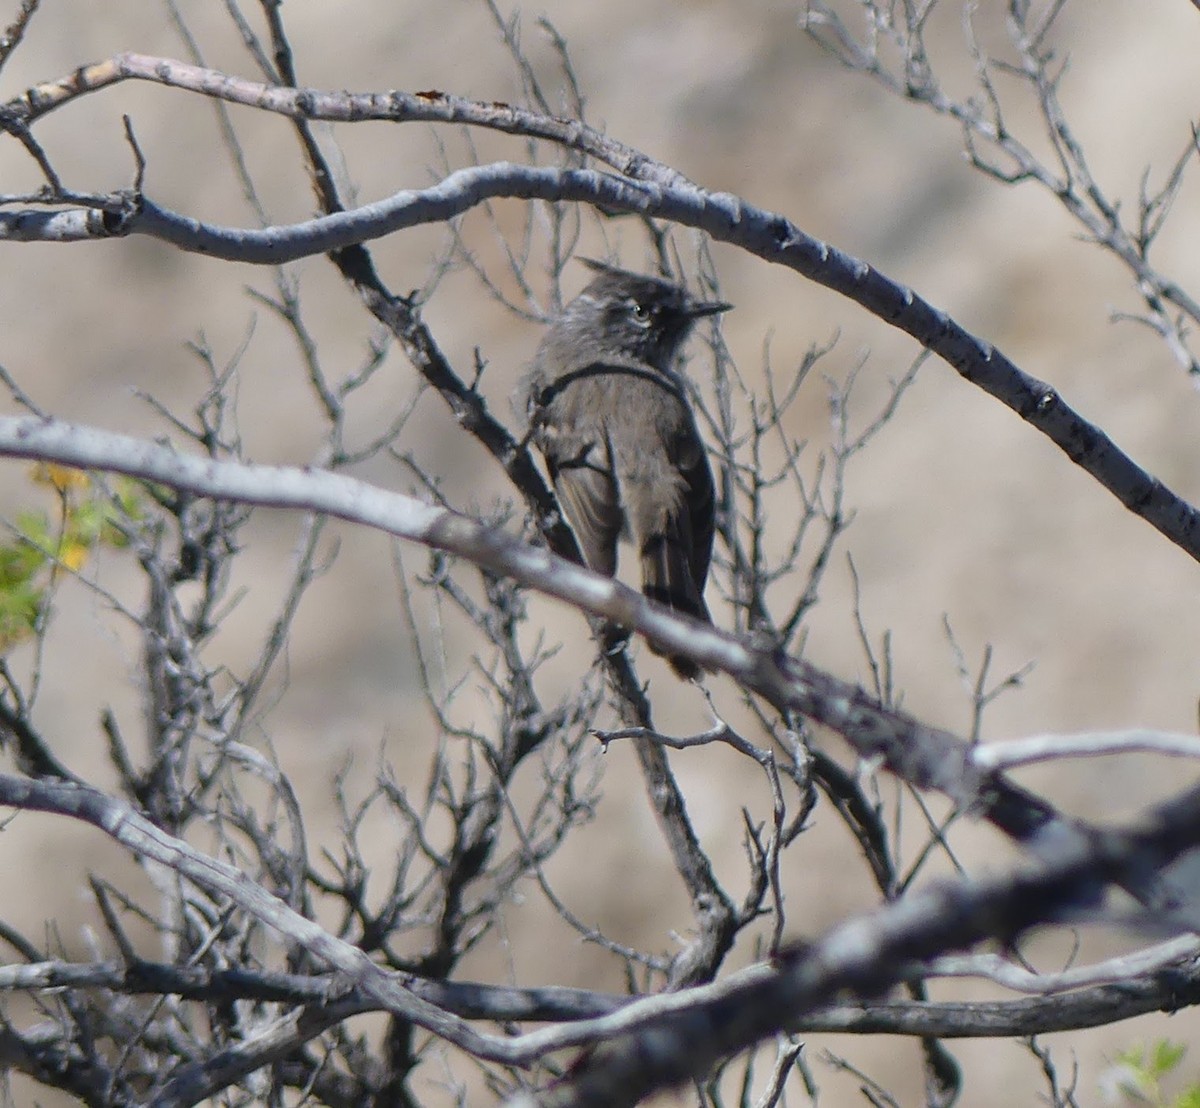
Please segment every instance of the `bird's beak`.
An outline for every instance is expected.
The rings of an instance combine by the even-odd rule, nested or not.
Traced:
[[[686,311],[689,318],[701,318],[725,312],[732,309],[733,305],[726,302],[716,302],[694,301],[688,304]]]

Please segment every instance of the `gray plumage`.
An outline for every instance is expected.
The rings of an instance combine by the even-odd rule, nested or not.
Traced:
[[[615,574],[618,539],[628,538],[640,554],[644,595],[706,621],[710,618],[703,594],[710,562],[714,530],[714,485],[706,454],[675,360],[696,319],[729,309],[729,304],[693,300],[684,288],[667,281],[588,261],[598,274],[549,326],[525,383],[534,439],[543,454],[560,502],[590,567],[609,576]],[[670,658],[681,676],[696,677],[698,668],[684,658]]]

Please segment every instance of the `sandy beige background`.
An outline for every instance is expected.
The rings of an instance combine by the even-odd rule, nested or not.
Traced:
[[[552,57],[534,17],[546,13],[570,43],[592,121],[709,187],[738,193],[905,281],[1097,420],[1137,460],[1192,502],[1200,496],[1200,399],[1149,330],[1108,320],[1112,310],[1137,308],[1126,276],[1037,188],[1002,189],[965,166],[956,129],[842,71],[797,28],[798,3],[775,0],[547,0],[524,8],[529,54],[549,74]],[[962,732],[970,707],[941,624],[945,614],[972,660],[993,643],[997,675],[1036,660],[1034,673],[987,714],[986,737],[1130,725],[1196,730],[1199,570],[994,401],[931,361],[890,426],[851,472],[850,503],[858,514],[809,630],[807,656],[848,679],[868,676],[850,612],[845,552],[853,552],[871,634],[892,630],[897,684],[910,711]],[[201,336],[224,364],[250,335],[238,377],[240,431],[255,461],[308,462],[321,429],[290,339],[244,292],[270,287],[265,273],[182,255],[150,241],[75,246],[4,246],[5,294],[0,301],[0,361],[46,410],[116,430],[162,433],[137,389],[188,412],[205,390],[203,374],[184,344]],[[351,782],[366,787],[381,751],[403,772],[421,773],[432,741],[400,612],[389,544],[378,536],[344,530],[338,563],[310,594],[289,653],[289,673],[263,729],[308,797],[313,848],[336,843],[334,816],[322,802],[331,775],[353,758]],[[1197,118],[1195,70],[1200,14],[1184,0],[1090,0],[1067,12],[1059,34],[1072,62],[1062,96],[1101,182],[1131,205],[1145,166],[1160,181]],[[511,68],[483,6],[470,0],[350,0],[286,5],[303,82],[359,90],[437,88],[487,100],[516,97]],[[149,160],[147,189],[158,202],[202,219],[249,225],[207,104],[177,91],[129,84],[85,99],[41,123],[36,132],[68,185],[93,192],[124,186],[132,175],[119,117],[128,112]],[[598,819],[553,876],[575,911],[623,940],[662,950],[690,922],[626,749],[607,754]],[[756,372],[767,336],[776,368],[796,365],[810,343],[841,337],[825,368],[835,376],[867,356],[859,397],[864,418],[915,353],[912,344],[837,297],[727,247],[715,250],[725,296],[736,304],[724,334],[746,373]],[[131,736],[139,737],[135,638],[102,599],[69,588],[56,617],[37,718],[63,758],[81,772],[104,776],[98,712],[111,704]],[[65,943],[81,952],[85,870],[123,872],[114,848],[94,834],[22,815],[0,835],[0,879],[23,894],[4,911],[36,937],[54,919]],[[156,4],[78,1],[49,6],[3,74],[3,97],[122,49],[181,57],[179,38]],[[468,275],[455,275],[434,297],[427,318],[454,363],[466,368],[477,346],[491,362],[485,385],[499,412],[539,336],[484,300]],[[462,971],[490,979],[620,987],[613,961],[572,939],[535,906],[513,906],[505,947],[474,958]],[[739,808],[767,813],[762,778],[722,750],[674,756],[698,827],[735,896],[744,886]],[[873,897],[846,857],[853,845],[826,810],[787,874],[793,930],[813,935]],[[1091,817],[1121,816],[1195,778],[1192,768],[1138,757],[1028,776],[1066,809]],[[238,582],[248,588],[211,655],[241,668],[254,656],[279,597],[298,520],[262,514],[249,531]],[[323,132],[365,201],[428,182],[439,157],[426,128],[371,125]],[[362,310],[320,258],[295,267],[327,369],[339,376],[361,363],[370,329]],[[305,219],[313,206],[283,121],[234,112],[274,221]],[[415,447],[458,504],[487,508],[507,490],[479,484],[480,459],[433,397],[425,397]],[[826,1044],[847,1055],[909,1104],[919,1102],[919,1066],[911,1043],[813,1039],[809,1052],[829,1104],[857,1103],[853,1085],[820,1060]],[[1017,1043],[954,1044],[969,1074],[965,1105],[1032,1104],[1041,1076]],[[1193,1037],[1194,1015],[1053,1038],[1064,1073],[1079,1062],[1080,1103],[1096,1104],[1098,1075],[1116,1051],[1139,1039]],[[441,236],[428,230],[377,244],[383,277],[398,291],[420,285]],[[395,354],[352,414],[351,429],[364,438],[413,392],[412,370]],[[1186,190],[1157,251],[1159,267],[1195,291],[1196,193]],[[215,4],[180,3],[212,66],[254,74]],[[953,91],[968,93],[957,4],[949,4],[934,33]],[[577,679],[590,651],[582,621],[553,614],[567,645],[546,692]],[[813,376],[792,425],[818,449],[829,437],[825,385]],[[704,715],[650,665],[663,726],[691,726]],[[137,575],[115,555],[92,567],[101,583],[137,604]],[[983,870],[1009,853],[988,831],[965,828],[957,841]],[[36,186],[28,161],[12,141],[0,145],[6,191]],[[0,469],[9,510],[37,498],[19,465]],[[633,227],[611,229],[631,266],[645,260]],[[521,158],[520,144],[483,136],[484,156]],[[398,469],[375,463],[360,475],[385,484],[404,481]],[[1121,938],[1087,937],[1089,956],[1121,949]],[[462,138],[444,132],[451,162],[463,163]],[[1047,969],[1067,946],[1044,943]],[[427,1087],[428,1104],[447,1103],[445,1090]],[[943,995],[981,995],[961,984]],[[387,827],[375,847],[387,859]],[[1200,1078],[1200,1054],[1184,1065]]]

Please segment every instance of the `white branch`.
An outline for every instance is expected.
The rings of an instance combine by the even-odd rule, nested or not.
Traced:
[[[126,54],[78,70],[63,80],[39,86],[7,105],[15,118],[28,122],[76,97],[126,79],[154,80],[225,100],[298,117],[352,121],[426,119],[460,122],[553,141],[609,163],[618,173],[500,164],[462,169],[427,190],[401,192],[389,200],[282,229],[255,231],[212,227],[161,208],[143,195],[110,198],[88,211],[48,214],[37,209],[0,213],[0,239],[64,241],[139,233],[152,235],[209,255],[270,264],[363,241],[417,223],[447,220],[490,198],[582,202],[669,220],[701,230],[844,295],[942,357],[969,381],[996,397],[1051,440],[1122,502],[1195,559],[1200,561],[1200,514],[1124,454],[1099,428],[1080,418],[1049,385],[1025,374],[1000,351],[970,333],[913,291],[862,261],[808,235],[784,216],[750,205],[736,195],[707,191],[668,167],[581,124],[502,105],[483,105],[437,92],[420,93],[350,94],[268,87],[168,59]]]
[[[807,662],[768,648],[750,648],[735,636],[651,602],[627,586],[524,543],[505,532],[440,507],[345,476],[319,470],[253,464],[187,455],[164,442],[151,442],[45,417],[0,417],[0,455],[54,461],[75,467],[110,470],[216,498],[256,505],[324,513],[458,555],[490,571],[640,633],[665,652],[686,656],[708,670],[722,670],[782,710],[794,710],[839,732],[862,758],[882,758],[889,770],[918,788],[939,790],[966,807],[976,806],[1008,833],[1041,853],[1056,853],[1080,838],[1080,830],[1043,802],[975,765],[972,748],[956,736],[878,703],[854,685],[830,676]]]
[[[1034,973],[999,955],[985,954],[963,957],[945,957],[934,960],[922,975],[930,977],[959,977],[984,978],[1011,990],[1034,995],[1050,995],[1080,988],[1125,982],[1137,976],[1152,973],[1196,956],[1200,951],[1200,937],[1187,935],[1122,956],[1056,973]]]
[[[151,442],[80,425],[33,417],[0,417],[0,455],[48,460],[80,468],[114,471],[210,497],[261,506],[309,511],[333,516],[453,553],[590,613],[639,630],[673,653],[687,654],[706,667],[745,672],[753,666],[752,654],[732,636],[651,602],[624,585],[513,538],[506,532],[412,497],[322,470],[215,460],[181,453],[165,442]]]
[[[982,771],[1001,771],[1046,761],[1070,758],[1084,758],[1137,752],[1200,759],[1200,738],[1192,735],[1144,729],[1131,729],[1123,731],[1082,733],[1065,735],[1046,734],[994,743],[976,745],[972,759]]]

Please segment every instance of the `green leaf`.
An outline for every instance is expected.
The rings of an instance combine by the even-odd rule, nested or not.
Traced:
[[[64,522],[64,528],[67,539],[90,548],[97,543],[106,520],[106,506],[97,500],[90,500],[71,507]]]
[[[10,545],[0,547],[0,588],[9,588],[29,580],[46,562],[46,556],[39,550],[24,541],[18,541]]]
[[[1182,1043],[1173,1043],[1165,1038],[1154,1043],[1152,1056],[1150,1062],[1152,1072],[1159,1077],[1165,1076],[1173,1071],[1178,1067],[1186,1053],[1186,1046]]]
[[[5,650],[10,646],[28,637],[34,630],[44,602],[44,591],[27,583],[23,583],[0,589],[0,650]]]
[[[49,521],[45,514],[26,511],[19,514],[16,521],[18,533],[32,545],[43,552],[51,552],[56,544],[51,532]]]

